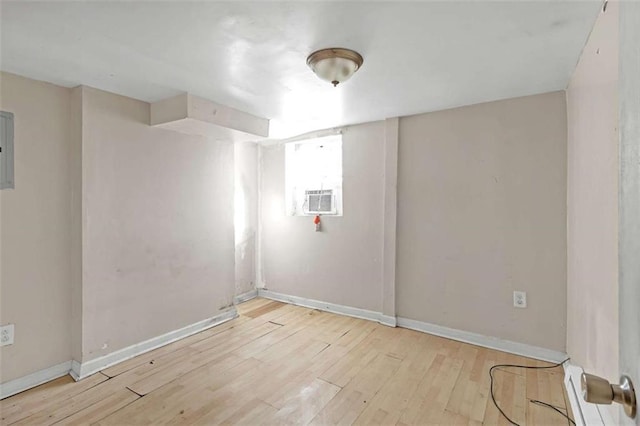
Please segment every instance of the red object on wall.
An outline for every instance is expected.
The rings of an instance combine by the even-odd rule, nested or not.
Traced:
[[[316,215],[314,219],[314,224],[316,224],[316,225],[320,223],[320,216],[318,215]]]

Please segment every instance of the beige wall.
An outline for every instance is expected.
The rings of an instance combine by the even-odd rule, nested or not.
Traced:
[[[618,2],[609,2],[606,13],[600,14],[572,78],[567,91],[568,129],[568,171],[567,204],[568,266],[567,351],[573,362],[590,372],[616,381],[618,376],[618,112]]]
[[[380,312],[382,311],[382,265],[384,181],[384,122],[374,122],[347,128],[343,135],[343,217],[322,216],[323,232],[314,232],[313,217],[285,216],[285,155],[283,146],[267,147],[262,148],[261,175],[261,207],[263,279],[267,289],[281,293]]]
[[[401,118],[400,129],[398,176],[397,257],[396,295],[398,316],[560,351],[565,349],[566,323],[566,114],[564,92],[546,94],[507,100]],[[528,307],[524,309],[513,308],[513,290],[527,291]]]
[[[256,269],[256,244],[258,220],[258,145],[251,142],[235,142],[234,147],[234,214],[235,236],[235,295],[240,295],[255,289]]]
[[[564,352],[566,336],[566,105],[563,91],[408,117],[400,118],[398,178],[396,306],[398,316]],[[383,203],[385,127],[383,121],[350,127],[343,137],[344,218],[323,217],[324,232],[316,234],[309,217],[291,217],[284,214],[284,147],[262,147],[261,198],[262,252],[265,287],[276,292],[382,312]],[[529,308],[513,308],[512,291],[527,291]]]
[[[211,317],[230,305],[234,294],[233,172],[233,145],[148,126],[150,104],[85,87],[83,93],[83,228],[82,361],[90,360],[122,348]]]
[[[2,382],[75,358],[86,361],[210,317],[231,304],[233,296],[252,289],[255,272],[253,244],[256,227],[258,150],[254,145],[216,142],[148,126],[150,104],[89,88],[66,89],[2,73],[2,109],[16,113],[16,190],[0,191],[2,244],[1,323],[16,323],[16,344],[2,349]],[[566,290],[566,202],[584,181],[574,180],[566,187],[567,155],[564,93],[558,92],[401,118],[399,139],[396,295],[398,316],[558,350],[565,350]],[[383,282],[385,122],[374,122],[346,128],[343,141],[344,217],[323,217],[323,232],[316,234],[311,218],[284,215],[284,146],[263,147],[260,168],[263,280],[269,290],[380,312],[383,308]],[[572,96],[581,96],[575,75],[568,93],[570,121],[569,171],[585,170],[573,135],[593,120],[572,109]],[[240,189],[245,203],[245,230],[234,240],[234,189]],[[528,291],[528,309],[512,308],[512,290]],[[569,336],[569,348],[583,348]]]
[[[1,109],[15,113],[16,189],[0,191],[1,257],[0,322],[16,324],[15,344],[1,349],[1,383],[71,360],[86,361],[218,314],[232,304],[234,289],[234,235],[233,231],[234,145],[148,126],[150,104],[85,87],[69,89],[1,73]],[[245,146],[246,167],[257,164],[257,149]]]
[[[15,189],[0,190],[0,239],[2,247],[0,262],[0,324],[15,323],[15,344],[1,348],[0,382],[5,382],[70,360],[71,303],[70,298],[70,219],[69,124],[70,90],[6,73],[0,73],[0,109],[15,113]]]

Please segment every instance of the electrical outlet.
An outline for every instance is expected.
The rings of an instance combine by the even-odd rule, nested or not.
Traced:
[[[527,303],[526,292],[520,291],[514,291],[513,294],[513,303],[514,307],[521,308],[525,308],[527,307]]]
[[[9,325],[1,326],[0,329],[0,346],[4,346],[13,344],[14,342],[14,324],[7,324]]]

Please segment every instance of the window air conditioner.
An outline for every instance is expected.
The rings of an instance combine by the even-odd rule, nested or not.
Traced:
[[[335,197],[332,190],[305,190],[305,199],[304,210],[306,214],[336,214]]]

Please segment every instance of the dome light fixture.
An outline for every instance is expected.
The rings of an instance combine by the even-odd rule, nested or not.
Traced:
[[[349,79],[363,64],[363,57],[358,53],[352,50],[343,48],[329,48],[316,51],[310,54],[307,59],[307,64],[317,76],[324,80],[331,82],[335,86]]]

